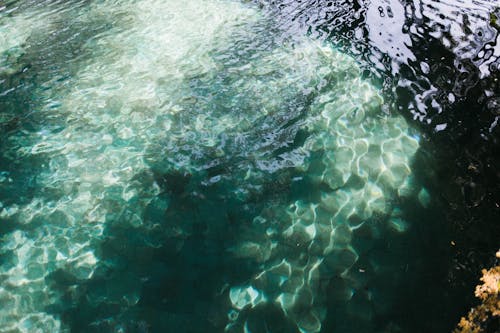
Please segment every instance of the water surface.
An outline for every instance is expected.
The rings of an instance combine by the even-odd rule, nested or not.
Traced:
[[[12,1],[0,10],[0,220],[0,298],[5,305],[0,312],[0,331],[13,332],[413,332],[450,330],[470,302],[464,299],[475,273],[461,273],[456,262],[468,257],[474,270],[499,238],[470,221],[479,220],[490,229],[498,213],[495,165],[497,105],[497,45],[470,41],[471,32],[456,29],[475,25],[487,42],[497,37],[493,7],[483,3],[454,7],[435,17],[436,3],[289,2],[252,3],[224,0],[182,1]],[[471,119],[464,113],[479,86],[484,112]],[[456,226],[481,231],[483,236],[457,238]],[[442,316],[428,314],[441,306],[450,309]],[[402,26],[401,33],[387,33],[388,26]],[[476,44],[485,48],[473,57]]]

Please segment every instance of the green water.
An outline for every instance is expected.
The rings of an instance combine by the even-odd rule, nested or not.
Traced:
[[[337,323],[342,331],[364,332],[389,331],[392,319],[381,325],[376,318],[390,317],[408,273],[408,254],[416,217],[432,205],[432,198],[416,178],[412,167],[421,135],[388,106],[378,88],[365,78],[356,60],[325,43],[303,35],[284,40],[280,25],[256,5],[228,0],[135,0],[110,1],[36,2],[22,1],[11,3],[0,11],[0,128],[0,232],[0,332],[321,332],[323,323],[347,315],[357,318],[347,330],[342,322]]]

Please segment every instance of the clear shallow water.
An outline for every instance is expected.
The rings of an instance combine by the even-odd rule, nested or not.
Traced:
[[[1,77],[1,153],[2,250],[0,296],[6,305],[1,316],[1,331],[175,332],[316,332],[320,331],[363,332],[427,331],[451,328],[463,305],[450,306],[450,316],[417,325],[447,272],[450,235],[442,208],[430,192],[434,160],[428,156],[429,132],[408,120],[387,85],[377,84],[377,65],[336,43],[289,23],[287,10],[298,10],[296,6],[260,6],[228,1],[143,1],[12,3],[2,10]],[[445,286],[443,304],[452,303],[451,286]]]

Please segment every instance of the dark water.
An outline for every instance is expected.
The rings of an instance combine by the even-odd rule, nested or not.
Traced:
[[[0,332],[449,332],[473,303],[472,292],[481,268],[489,265],[500,241],[499,129],[500,105],[500,8],[490,1],[256,1],[252,2],[140,0],[136,1],[0,1]]]

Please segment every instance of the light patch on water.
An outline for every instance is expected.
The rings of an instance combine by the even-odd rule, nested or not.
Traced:
[[[303,126],[311,133],[299,150],[303,156],[317,155],[322,157],[314,160],[304,159],[298,166],[318,189],[327,186],[328,190],[322,190],[319,200],[310,202],[300,201],[281,206],[274,204],[264,211],[257,219],[260,225],[268,226],[272,231],[256,235],[250,241],[261,246],[246,253],[260,263],[265,256],[264,270],[256,275],[248,286],[240,286],[238,290],[250,288],[260,293],[253,298],[263,298],[278,305],[288,317],[295,322],[301,332],[319,332],[325,315],[325,285],[320,281],[338,276],[346,280],[344,294],[349,294],[358,282],[350,275],[350,269],[359,259],[358,250],[351,245],[353,231],[374,217],[387,219],[387,226],[401,233],[407,228],[404,220],[388,219],[394,208],[392,203],[395,193],[406,189],[410,195],[415,195],[416,188],[407,187],[411,176],[410,161],[420,145],[403,118],[382,116],[380,112],[383,102],[374,87],[360,79],[360,71],[353,59],[332,50],[304,40],[302,47],[307,47],[307,59],[321,59],[316,66],[318,72],[324,75],[338,75],[334,88],[316,95]],[[226,326],[227,332],[239,332],[242,316],[237,321]],[[277,267],[284,264],[291,268],[284,276],[277,272]],[[231,298],[236,309],[242,309],[242,298]],[[284,48],[277,51],[291,57],[295,51]],[[254,307],[251,301],[246,301],[244,307]],[[296,63],[293,68],[300,68],[302,64]],[[371,228],[377,229],[376,223]],[[368,305],[372,300],[366,299]]]
[[[0,300],[10,305],[1,309],[0,331],[30,331],[58,332],[64,329],[59,318],[44,311],[62,297],[45,283],[45,279],[54,271],[63,271],[79,281],[91,280],[100,265],[99,250],[106,228],[112,224],[130,225],[139,233],[153,226],[144,221],[145,210],[153,201],[160,217],[170,205],[153,175],[178,171],[203,174],[213,164],[239,160],[228,175],[210,177],[204,182],[215,183],[229,177],[234,188],[228,190],[242,202],[274,180],[281,171],[294,170],[322,191],[315,201],[300,200],[269,206],[254,221],[265,230],[242,242],[228,251],[242,260],[255,259],[263,269],[244,286],[231,286],[228,297],[234,308],[229,313],[228,331],[251,330],[251,322],[246,321],[247,314],[263,303],[274,303],[303,333],[319,332],[325,313],[325,302],[319,280],[338,274],[350,282],[350,270],[360,256],[352,245],[353,231],[377,216],[389,216],[393,210],[391,198],[400,191],[413,195],[410,162],[419,145],[402,117],[381,115],[382,99],[375,88],[360,78],[360,70],[353,59],[330,48],[305,38],[293,45],[272,43],[272,32],[265,32],[268,21],[254,7],[226,0],[139,0],[134,1],[91,2],[77,19],[99,15],[112,19],[112,28],[89,40],[85,46],[94,56],[82,60],[78,72],[69,85],[49,87],[39,113],[41,118],[56,119],[57,129],[41,126],[35,131],[10,139],[19,145],[18,156],[39,156],[49,161],[46,170],[35,170],[37,186],[41,189],[28,204],[1,207],[0,215],[26,227],[3,236],[1,251],[6,259],[0,267]],[[34,20],[21,14],[12,18],[19,29],[0,49],[1,55],[23,44],[31,34],[26,23]],[[308,132],[305,141],[293,148],[293,136],[300,130]],[[140,290],[131,290],[125,301],[133,305],[138,301]],[[390,220],[392,227],[403,233],[406,226],[403,220]],[[189,226],[181,224],[171,227],[183,234]],[[342,295],[352,295],[352,286],[346,283]],[[11,22],[1,28],[14,30]]]
[[[21,70],[17,62],[19,58],[25,53],[25,49],[29,46],[29,39],[34,36],[48,33],[54,28],[54,24],[57,19],[61,17],[62,13],[58,11],[49,10],[48,6],[42,3],[38,5],[34,3],[26,10],[20,11],[18,14],[16,10],[0,10],[0,75],[7,75],[15,72]]]

